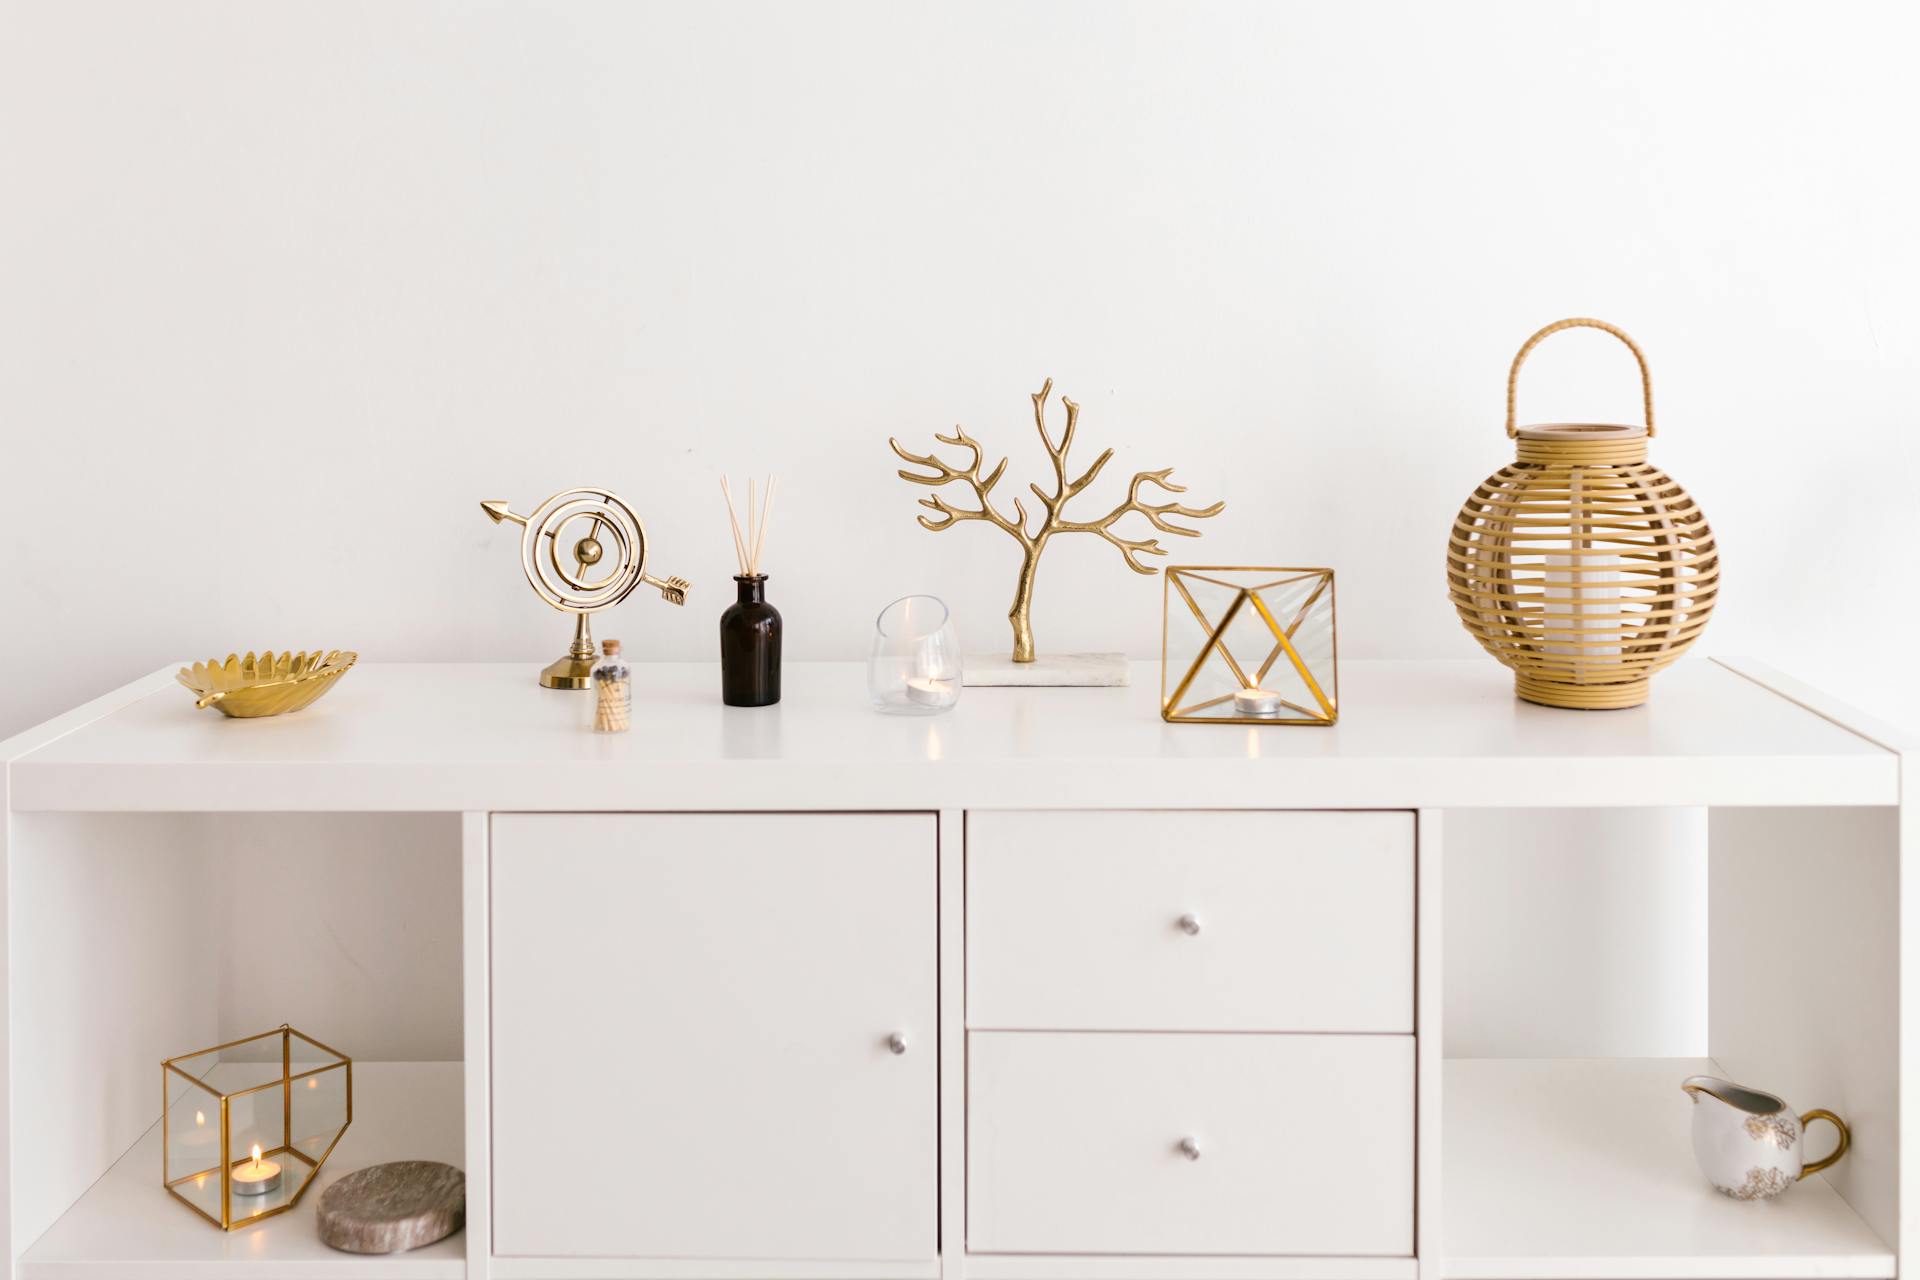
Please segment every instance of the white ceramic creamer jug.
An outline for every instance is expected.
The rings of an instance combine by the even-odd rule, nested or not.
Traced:
[[[1799,1180],[1833,1165],[1845,1155],[1850,1145],[1850,1130],[1833,1112],[1817,1108],[1797,1117],[1780,1097],[1714,1077],[1694,1075],[1681,1084],[1692,1104],[1692,1142],[1702,1174],[1721,1192],[1737,1200],[1767,1200],[1779,1195]],[[1830,1122],[1838,1131],[1838,1142],[1831,1154],[1810,1163],[1806,1161],[1804,1136],[1807,1125],[1819,1118]]]

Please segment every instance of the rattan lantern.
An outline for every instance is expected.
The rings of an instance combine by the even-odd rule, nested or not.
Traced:
[[[1452,529],[1447,558],[1450,595],[1465,626],[1488,652],[1513,671],[1520,698],[1556,708],[1605,709],[1637,706],[1647,699],[1650,676],[1675,661],[1704,629],[1718,593],[1719,559],[1713,535],[1699,506],[1680,485],[1647,461],[1647,443],[1655,434],[1651,382],[1644,354],[1625,332],[1600,320],[1574,317],[1540,329],[1516,353],[1508,379],[1506,431],[1516,442],[1516,459],[1483,482],[1463,506]],[[1646,425],[1555,424],[1515,427],[1515,398],[1520,367],[1537,344],[1553,333],[1573,327],[1597,328],[1623,341],[1640,364]]]

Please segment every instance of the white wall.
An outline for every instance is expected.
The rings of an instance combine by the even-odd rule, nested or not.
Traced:
[[[1654,455],[1704,502],[1725,550],[1726,590],[1702,651],[1754,654],[1899,721],[1920,723],[1920,695],[1906,651],[1920,623],[1911,577],[1920,345],[1913,10],[1889,4],[891,4],[799,5],[13,4],[0,48],[0,529],[0,736],[159,665],[254,646],[356,646],[367,660],[551,658],[567,630],[519,581],[510,531],[489,526],[475,503],[606,482],[638,504],[657,543],[656,568],[695,580],[685,611],[637,599],[599,627],[645,657],[709,657],[732,565],[716,476],[778,470],[784,482],[768,559],[793,658],[860,656],[877,606],[911,589],[949,596],[976,648],[1003,646],[1013,548],[981,525],[926,535],[884,441],[923,446],[957,421],[1013,459],[1008,491],[1044,474],[1025,399],[1046,375],[1083,404],[1083,452],[1120,451],[1096,506],[1133,470],[1165,466],[1229,510],[1174,560],[1336,565],[1345,657],[1475,654],[1444,598],[1440,551],[1458,501],[1510,454],[1499,425],[1507,360],[1535,326],[1571,313],[1616,320],[1649,350],[1663,430]],[[1049,550],[1035,612],[1041,647],[1156,651],[1159,589],[1085,537]],[[1539,351],[1523,385],[1524,417],[1628,420],[1638,409],[1631,362],[1599,334],[1569,334]]]
[[[1700,809],[1449,811],[1445,818],[1445,1040],[1449,1057],[1708,1056],[1708,812]]]
[[[216,1003],[218,1040],[238,1038],[286,1022],[351,1055],[373,1060],[459,1060],[463,1054],[462,1021],[460,816],[449,814],[196,814],[189,830],[212,868],[211,911],[228,926],[220,935]]]
[[[786,477],[769,562],[793,657],[857,656],[876,607],[908,589],[950,595],[974,644],[1000,646],[1014,565],[1010,541],[982,525],[926,535],[884,444],[963,424],[1040,478],[1026,398],[1047,374],[1084,405],[1083,448],[1117,447],[1116,475],[1163,465],[1229,509],[1180,559],[1331,564],[1341,572],[1344,655],[1472,654],[1442,591],[1441,547],[1458,501],[1510,453],[1498,426],[1507,360],[1533,327],[1569,313],[1614,319],[1649,349],[1665,430],[1655,456],[1703,500],[1726,550],[1725,600],[1703,647],[1761,657],[1920,722],[1904,637],[1920,631],[1920,594],[1894,588],[1912,554],[1920,337],[1911,132],[1920,96],[1906,59],[1920,28],[1906,6],[1707,5],[18,4],[0,58],[7,180],[0,355],[4,504],[2,734],[160,664],[252,645],[354,645],[369,659],[548,658],[566,631],[519,582],[510,532],[486,524],[476,500],[607,482],[640,505],[664,568],[697,583],[686,611],[636,599],[602,628],[649,657],[709,656],[731,558],[715,477],[759,468]],[[1156,650],[1159,591],[1093,538],[1056,543],[1041,573],[1037,625],[1042,646]],[[1522,388],[1528,417],[1633,415],[1631,362],[1599,334],[1573,334],[1540,351]]]

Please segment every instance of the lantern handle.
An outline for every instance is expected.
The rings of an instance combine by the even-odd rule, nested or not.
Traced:
[[[1639,346],[1622,329],[1601,320],[1589,318],[1567,318],[1546,326],[1532,335],[1517,353],[1511,365],[1507,388],[1506,433],[1509,438],[1517,438],[1516,413],[1517,383],[1522,364],[1535,347],[1547,337],[1557,332],[1574,327],[1586,327],[1601,330],[1617,338],[1631,351],[1639,365],[1642,383],[1646,433],[1650,439],[1656,435],[1650,374],[1647,361]]]

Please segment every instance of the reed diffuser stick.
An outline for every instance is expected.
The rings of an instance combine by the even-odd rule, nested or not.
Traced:
[[[750,564],[750,574],[758,575],[769,515],[777,482],[777,477],[769,477],[764,492],[757,533],[754,542]]]
[[[762,487],[757,488],[754,479],[749,478],[747,504],[747,521],[744,532],[733,501],[729,481],[723,476],[720,483],[726,501],[740,575],[744,577],[758,576],[767,527],[778,476],[770,476]]]
[[[727,505],[731,530],[736,552],[740,574],[745,577],[749,571],[749,562],[738,519],[735,511],[728,480],[723,475],[720,482]]]

